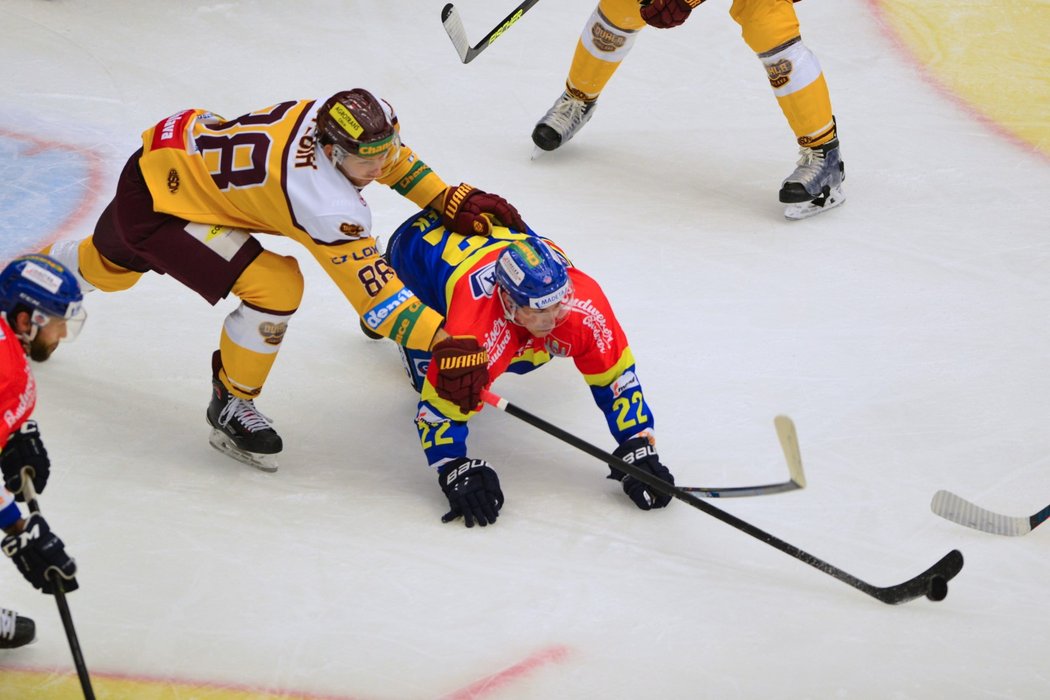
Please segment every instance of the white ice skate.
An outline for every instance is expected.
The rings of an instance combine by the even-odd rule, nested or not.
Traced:
[[[532,140],[538,148],[534,151],[533,159],[543,151],[553,151],[571,139],[590,119],[596,107],[596,100],[585,100],[579,95],[574,95],[565,90],[536,125],[532,133]]]
[[[784,180],[779,195],[780,201],[786,204],[784,215],[788,220],[798,220],[810,217],[838,206],[846,200],[842,185],[844,178],[844,163],[841,159],[838,138],[816,148],[803,147],[800,150],[801,156],[793,173]]]

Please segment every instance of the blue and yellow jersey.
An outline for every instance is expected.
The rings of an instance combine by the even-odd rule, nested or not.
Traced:
[[[143,153],[138,163],[154,201],[155,210],[197,223],[286,236],[299,242],[311,253],[371,329],[409,347],[427,349],[443,318],[422,304],[378,255],[372,231],[371,211],[361,194],[327,159],[318,154],[315,139],[316,112],[322,101],[303,100],[282,102],[227,121],[200,108],[181,111],[161,121],[143,133]],[[392,160],[377,180],[424,208],[446,189],[446,184],[407,146],[401,145],[397,158]],[[391,107],[384,105],[392,122],[397,123]]]
[[[567,261],[574,290],[570,313],[549,335],[541,339],[507,320],[503,305],[495,292],[494,269],[499,253],[513,241],[537,235],[530,230],[523,233],[497,226],[490,237],[466,236],[447,231],[434,212],[423,212],[404,223],[392,237],[387,253],[391,266],[424,303],[446,315],[445,329],[452,335],[474,335],[488,350],[490,376],[493,381],[506,371],[523,374],[541,366],[555,357],[571,358],[587,384],[617,444],[654,427],[654,418],[645,400],[635,369],[635,362],[624,333],[598,283]],[[440,398],[435,391],[436,367],[430,366],[424,381],[415,421],[429,465],[437,467],[455,457],[466,456],[467,420],[471,414],[464,414],[455,405]],[[544,239],[555,253],[564,257],[564,253],[548,239]]]

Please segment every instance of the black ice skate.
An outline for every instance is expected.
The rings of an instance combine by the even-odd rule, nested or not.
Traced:
[[[8,649],[20,647],[29,644],[35,640],[35,623],[30,619],[19,615],[14,611],[0,608],[0,649]]]
[[[804,147],[800,149],[801,156],[795,170],[784,180],[779,195],[780,201],[786,204],[784,214],[787,219],[794,220],[804,219],[843,204],[845,197],[842,187],[844,179],[844,164],[840,157],[839,142],[836,138],[823,145],[814,148]]]
[[[553,151],[568,141],[590,120],[596,106],[596,100],[586,100],[578,93],[572,94],[566,89],[536,125],[532,133],[532,139],[535,145],[545,151]]]
[[[213,429],[208,441],[214,448],[233,458],[266,472],[275,472],[278,468],[276,456],[283,448],[282,439],[272,427],[270,420],[256,409],[252,400],[245,400],[232,395],[217,377],[213,382],[213,395],[206,414],[207,420]]]

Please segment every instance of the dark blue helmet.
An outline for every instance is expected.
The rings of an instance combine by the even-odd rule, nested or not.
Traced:
[[[495,281],[518,306],[536,309],[543,309],[563,301],[573,291],[564,261],[554,253],[544,241],[536,237],[514,241],[501,252],[497,260],[495,271]]]
[[[75,328],[70,329],[69,340],[74,335],[85,315],[82,305],[83,296],[78,282],[73,272],[53,258],[40,254],[30,254],[14,259],[0,273],[0,312],[5,313],[10,321],[13,314],[23,309],[30,311],[33,323],[38,326],[45,325],[51,317],[69,321],[76,321]]]

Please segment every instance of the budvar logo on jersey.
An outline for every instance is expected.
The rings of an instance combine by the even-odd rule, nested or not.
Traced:
[[[175,148],[182,149],[185,145],[185,123],[194,115],[194,110],[183,110],[158,123],[155,127],[151,146],[151,150],[163,148]]]
[[[628,370],[621,375],[611,386],[614,398],[618,398],[629,389],[635,388],[640,386],[638,379],[633,371]]]
[[[411,290],[404,288],[395,295],[384,302],[379,306],[369,311],[364,317],[365,323],[373,330],[377,329],[383,322],[388,317],[399,307],[408,300],[416,298],[414,294]]]
[[[472,293],[472,298],[477,299],[488,298],[493,296],[495,288],[495,271],[496,263],[494,262],[484,266],[470,274],[470,286]]]
[[[17,405],[10,409],[4,412],[4,420],[9,431],[21,422],[35,403],[36,399],[36,388],[34,378],[28,365],[23,369],[26,375],[26,382],[24,391],[20,394]]]

